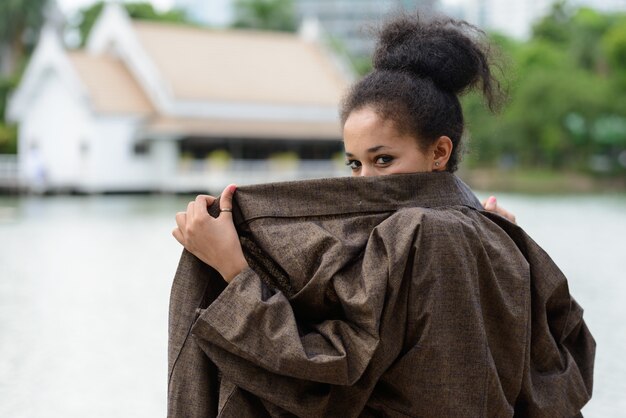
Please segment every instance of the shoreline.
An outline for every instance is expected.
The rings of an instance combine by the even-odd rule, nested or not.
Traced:
[[[538,195],[579,195],[602,194],[626,194],[626,176],[606,178],[575,172],[557,172],[553,171],[520,169],[514,170],[503,170],[488,168],[469,168],[461,166],[456,174],[474,190],[478,190],[490,193],[512,193]],[[79,191],[67,189],[48,191],[44,193],[33,193],[20,188],[4,187],[0,184],[0,196],[5,197],[39,196],[104,195],[160,195],[164,194],[185,195],[191,195],[205,193],[205,191],[194,192],[190,190],[174,192],[166,192],[151,190],[126,190],[88,193],[88,191]]]
[[[626,178],[600,178],[580,173],[531,170],[505,170],[478,168],[460,168],[458,176],[473,189],[494,192],[520,193],[527,194],[551,194],[555,195],[582,194],[626,194]]]

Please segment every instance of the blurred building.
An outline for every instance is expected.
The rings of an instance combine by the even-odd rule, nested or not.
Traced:
[[[607,12],[626,11],[626,0],[570,0],[569,4],[573,6],[589,7],[597,10]]]
[[[530,33],[532,22],[533,22],[548,12],[554,0],[509,0],[505,2],[498,0],[465,0],[459,2],[448,4],[443,8],[443,12],[451,16],[468,21],[482,29],[490,31],[496,31],[517,38],[526,38]]]
[[[297,22],[316,20],[320,22],[322,32],[328,35],[352,56],[369,56],[374,48],[374,37],[371,30],[381,23],[385,17],[390,14],[403,11],[414,12],[419,11],[425,15],[430,14],[438,8],[439,0],[293,0]],[[176,0],[175,7],[182,9],[197,22],[211,26],[227,26],[233,23],[235,0]]]
[[[462,1],[443,2],[442,12],[467,21],[483,29],[491,31],[497,31],[512,37],[523,39],[530,36],[533,24],[542,17],[549,13],[555,0],[510,0],[506,1],[498,0],[460,0]],[[626,0],[570,0],[566,3],[571,7],[590,7],[600,11],[608,12],[619,11],[626,11]]]
[[[19,124],[18,161],[25,185],[32,189],[68,189],[89,192],[150,190],[167,191],[218,191],[231,181],[241,184],[335,175],[336,165],[330,159],[342,150],[337,104],[350,79],[333,56],[312,39],[309,30],[306,37],[281,33],[211,30],[181,25],[132,21],[121,6],[109,3],[96,23],[84,50],[66,50],[55,32],[45,28],[20,84],[9,102],[9,117]]]
[[[353,56],[367,56],[371,54],[375,43],[375,37],[372,32],[388,15],[405,11],[412,13],[418,11],[425,15],[430,15],[437,9],[439,1],[435,0],[295,0],[297,14],[300,19],[314,18],[319,20],[323,30],[339,42]]]

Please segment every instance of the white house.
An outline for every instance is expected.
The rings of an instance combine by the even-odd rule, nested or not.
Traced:
[[[250,183],[336,175],[340,169],[330,158],[341,150],[338,103],[352,76],[317,40],[315,25],[307,24],[299,35],[268,32],[213,30],[198,27],[131,20],[119,4],[108,4],[97,21],[83,50],[66,50],[54,31],[45,29],[20,84],[9,101],[8,117],[19,124],[18,162],[24,186],[30,189],[73,190],[85,192],[125,191],[219,191],[227,182]]]

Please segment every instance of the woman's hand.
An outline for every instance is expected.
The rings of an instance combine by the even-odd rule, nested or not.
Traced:
[[[233,223],[232,214],[232,197],[236,189],[236,185],[230,185],[221,193],[220,204],[220,215],[214,219],[208,212],[208,208],[217,198],[207,195],[200,195],[193,201],[189,203],[186,212],[177,212],[176,217],[177,227],[173,229],[172,234],[187,250],[204,262],[218,271],[228,283],[248,265],[244,257],[240,242]]]
[[[496,198],[494,196],[490,196],[490,197],[482,202],[482,204],[485,210],[495,213],[505,218],[516,225],[516,218],[514,214],[508,211],[500,206],[498,206]]]

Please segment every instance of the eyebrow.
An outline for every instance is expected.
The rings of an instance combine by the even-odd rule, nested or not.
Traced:
[[[384,148],[390,148],[390,147],[383,145],[377,145],[379,146],[375,146],[368,149],[367,150],[368,153],[373,153],[378,151]],[[346,152],[345,155],[349,157],[353,157],[354,156],[352,153]]]

